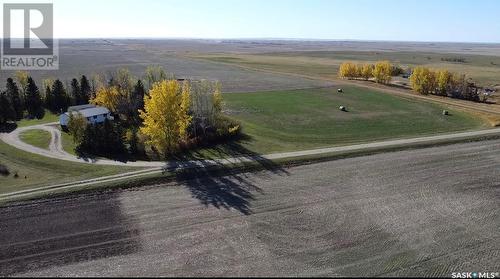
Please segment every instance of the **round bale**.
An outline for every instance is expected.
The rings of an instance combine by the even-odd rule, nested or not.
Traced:
[[[337,91],[339,92],[337,93],[343,93],[343,89],[341,88],[340,87]]]
[[[339,109],[340,110],[345,112],[346,111],[346,107],[344,106],[340,106]]]
[[[442,114],[445,116],[448,116],[449,114],[450,113],[446,110],[443,110]]]

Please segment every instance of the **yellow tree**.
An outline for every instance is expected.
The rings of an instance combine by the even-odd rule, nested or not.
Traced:
[[[340,65],[338,74],[340,78],[347,78],[349,79],[356,78],[358,74],[357,66],[353,63],[349,62],[345,62]]]
[[[19,84],[20,90],[24,98],[25,91],[28,83],[29,73],[25,71],[16,71],[15,74],[15,78],[18,84]]]
[[[179,128],[180,138],[184,140],[186,140],[188,135],[187,132],[192,120],[192,116],[189,113],[190,108],[191,104],[191,87],[189,81],[184,81],[182,89],[180,104],[179,115]]]
[[[183,139],[182,136],[186,134],[190,119],[187,115],[189,108],[189,100],[188,85],[184,86],[184,90],[179,95],[180,86],[176,80],[164,80],[153,84],[152,88],[149,92],[149,96],[145,96],[145,102],[144,111],[140,111],[140,116],[143,120],[143,125],[140,129],[141,133],[147,137],[146,143],[151,145],[164,154],[170,154],[177,151],[179,142]]]
[[[99,105],[107,108],[114,113],[118,113],[120,102],[122,98],[120,91],[117,86],[113,86],[109,87],[101,87],[97,90],[96,95],[93,99],[90,100],[90,103],[97,105]]]
[[[377,62],[373,70],[373,75],[377,83],[387,84],[391,82],[392,76],[392,66],[390,62],[388,61],[379,61],[381,62]]]
[[[373,77],[373,70],[374,66],[371,64],[364,64],[361,68],[361,77],[365,79],[366,80],[368,80]]]
[[[453,86],[453,75],[450,71],[446,70],[440,70],[436,73],[437,85],[437,89],[440,95],[444,96],[448,96],[448,92]]]
[[[428,68],[424,67],[416,67],[413,71],[410,80],[410,84],[412,89],[421,94],[427,95],[433,92],[436,87],[436,74]]]

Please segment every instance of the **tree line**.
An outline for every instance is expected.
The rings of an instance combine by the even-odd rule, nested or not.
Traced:
[[[474,81],[463,74],[454,73],[444,69],[439,70],[435,70],[425,67],[416,67],[413,71],[410,80],[410,85],[413,90],[421,94],[426,95],[430,94],[461,99],[478,102],[481,101],[486,101],[487,95],[480,95],[481,89]]]
[[[380,61],[373,64],[357,64],[350,62],[341,63],[338,74],[340,78],[347,79],[362,79],[367,80],[374,79],[378,83],[385,84],[389,84],[391,81],[393,76],[401,75],[403,72],[402,68],[396,65],[391,64],[389,61]]]
[[[10,121],[19,121],[24,118],[33,119],[42,119],[45,115],[45,111],[47,110],[53,113],[58,114],[66,111],[69,106],[87,104],[92,97],[93,92],[90,81],[84,74],[79,80],[75,78],[70,81],[69,92],[60,79],[55,80],[47,79],[43,81],[43,87],[44,91],[41,91],[33,78],[27,72],[21,71],[17,71],[14,78],[10,77],[7,80],[6,85],[4,90],[0,92],[0,124],[4,124]]]

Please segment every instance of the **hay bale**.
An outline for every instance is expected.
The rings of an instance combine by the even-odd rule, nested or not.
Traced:
[[[343,89],[341,88],[340,87],[337,91],[339,92],[337,93],[343,93]]]
[[[448,116],[449,114],[450,113],[446,110],[443,110],[442,114],[445,116]]]
[[[345,106],[341,106],[340,105],[339,110],[346,112],[347,110]]]

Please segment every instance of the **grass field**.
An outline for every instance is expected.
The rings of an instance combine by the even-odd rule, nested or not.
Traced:
[[[59,116],[48,111],[46,111],[44,118],[40,119],[34,119],[28,120],[30,119],[24,119],[16,123],[18,127],[23,127],[36,125],[50,123],[59,121]]]
[[[97,166],[52,159],[22,151],[8,145],[0,141],[0,163],[8,167],[12,175],[6,177],[0,176],[0,193],[4,193],[55,184],[88,179],[101,176],[111,175],[123,172],[138,170],[138,168],[119,167],[111,166]],[[17,172],[19,176],[17,179],[12,176]]]
[[[24,132],[20,134],[20,139],[24,142],[31,145],[44,149],[49,149],[49,146],[51,138],[51,134],[47,131],[43,130],[37,130],[39,129],[35,130],[29,130]]]
[[[61,139],[63,150],[70,154],[75,155],[76,155],[75,148],[76,148],[76,144],[74,142],[72,137],[69,133],[62,131],[61,132]]]
[[[442,116],[443,106],[424,102],[405,99],[367,89],[356,87],[345,87],[343,93],[337,93],[335,88],[231,94],[225,94],[226,113],[241,122],[245,133],[251,138],[241,144],[250,151],[262,154],[273,152],[291,151],[330,146],[346,145],[387,139],[404,138],[466,130],[478,129],[487,125],[483,120],[460,111],[447,109],[451,112],[450,116]],[[338,109],[341,105],[346,106],[349,112],[343,112]]]

